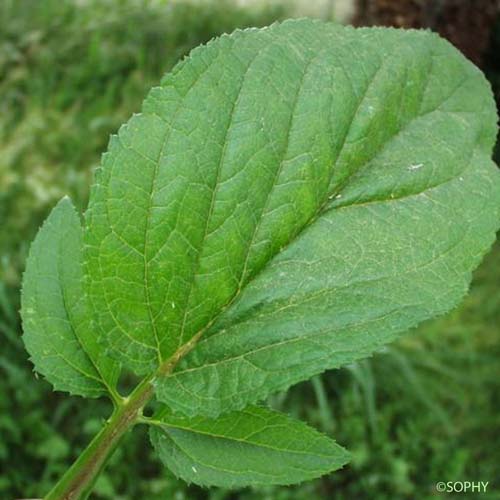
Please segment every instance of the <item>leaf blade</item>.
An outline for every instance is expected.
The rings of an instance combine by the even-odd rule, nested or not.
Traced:
[[[253,180],[252,169],[266,158],[268,162],[280,154],[268,134],[278,132],[282,154],[286,154],[288,139],[287,128],[275,130],[273,123],[277,117],[291,122],[293,110],[286,95],[273,84],[262,93],[258,120],[254,116],[254,94],[263,76],[275,67],[275,59],[285,54],[288,59],[285,67],[276,68],[275,78],[286,79],[289,70],[297,77],[290,80],[289,89],[295,101],[308,64],[317,59],[317,51],[296,42],[293,51],[286,50],[290,43],[289,33],[277,25],[265,30],[249,30],[216,40],[204,48],[199,49],[145,101],[142,115],[137,116],[112,140],[90,200],[87,215],[87,269],[92,281],[89,293],[104,334],[114,354],[138,373],[146,373],[168,358],[184,343],[190,340],[234,295],[243,284],[253,258],[243,244],[220,247],[226,241],[242,239],[238,235],[243,231],[250,242],[256,223],[254,206],[264,205],[268,196]],[[137,194],[141,195],[140,211],[147,213],[151,198],[155,199],[151,241],[156,241],[150,248],[145,272],[143,252],[130,243],[136,237],[136,247],[144,244],[144,228],[136,232],[127,222],[138,212],[131,202]],[[260,134],[257,153],[253,146],[240,148],[241,138],[247,135],[247,114],[254,120],[251,126]],[[156,163],[161,163],[159,170],[138,160],[149,151],[163,151]],[[139,186],[138,172],[146,177],[156,170],[160,176],[155,193],[151,191],[152,182]],[[231,186],[238,158],[245,155],[249,167]],[[239,223],[226,216],[225,203],[240,209]],[[132,167],[124,152],[131,145],[141,151]],[[322,41],[306,32],[305,40],[319,50]],[[127,291],[117,283],[127,274],[131,276]],[[163,148],[151,138],[166,137],[170,147]],[[270,189],[277,174],[273,169],[266,173]],[[265,104],[271,91],[277,102],[271,109]],[[213,102],[210,115],[198,102]],[[166,119],[166,126],[157,132],[158,122]],[[102,295],[111,297],[106,305],[101,302]],[[253,183],[252,196],[247,196],[247,187]],[[160,331],[159,347],[153,334]],[[313,73],[309,82],[310,89],[314,84]],[[121,263],[113,257],[120,253]],[[221,75],[221,66],[229,73]],[[113,175],[114,164],[120,164]],[[136,187],[126,186],[132,180]],[[280,161],[273,168],[280,170]],[[221,89],[222,76],[226,86]],[[142,216],[135,221],[149,219]],[[117,228],[123,232],[116,236]]]
[[[471,271],[490,244],[498,224],[498,174],[488,160],[496,133],[496,116],[491,93],[481,73],[445,41],[430,33],[384,29],[353,29],[304,19],[226,36],[194,51],[146,100],[142,114],[133,118],[112,141],[90,199],[87,221],[89,292],[102,334],[112,354],[137,373],[149,373],[183,355],[193,340],[203,339],[170,376],[158,381],[157,395],[173,408],[189,415],[200,413],[212,415],[242,407],[272,391],[375,350],[408,328],[455,305],[465,291]],[[279,365],[282,357],[290,359],[286,369],[265,372],[253,369],[254,351],[259,351],[258,364]],[[422,296],[399,283],[397,273],[425,288]],[[296,344],[295,351],[273,350],[279,336]],[[313,342],[305,330],[326,335],[329,348]],[[393,290],[386,301],[378,299],[389,285]],[[327,273],[314,253],[330,266]],[[348,354],[338,355],[334,341]]]
[[[337,469],[346,464],[349,456],[347,452],[333,441],[305,424],[277,412],[259,407],[250,407],[243,411],[228,414],[216,420],[179,418],[165,412],[157,421],[157,425],[151,428],[151,439],[163,462],[178,476],[187,481],[202,485],[209,485],[234,488],[251,485],[276,484],[291,484],[314,478]]]
[[[38,233],[31,247],[23,280],[21,313],[23,321],[23,340],[37,371],[43,375],[56,389],[87,397],[96,397],[106,394],[113,394],[119,370],[115,363],[105,358],[102,348],[98,345],[96,336],[92,334],[89,310],[83,289],[82,254],[82,230],[78,216],[69,198],[63,198],[55,207]]]
[[[487,239],[470,228],[466,243],[476,257],[463,268],[460,240],[463,236],[459,233],[442,247],[442,255],[436,254],[436,261],[430,254],[415,271],[408,260],[405,270],[395,275],[372,272],[372,276],[345,284],[351,266],[343,266],[351,254],[360,273],[369,271],[370,259],[380,263],[380,255],[373,251],[363,260],[355,244],[345,247],[334,256],[317,255],[318,261],[304,259],[304,253],[294,247],[288,257],[284,255],[271,271],[260,276],[226,315],[220,319],[171,376],[158,381],[157,394],[160,400],[186,415],[206,415],[214,417],[223,412],[241,408],[247,404],[265,398],[269,393],[285,389],[326,369],[333,369],[367,356],[423,320],[446,312],[460,300],[466,292],[472,267],[477,264],[486,247],[493,242],[493,231]],[[369,227],[369,210],[359,207],[367,236],[391,237],[380,225]],[[321,288],[314,276],[303,271],[308,266],[315,268],[316,276],[321,275],[321,268],[329,265],[329,277]],[[416,239],[407,234],[408,242],[403,247],[410,257]],[[313,242],[334,246],[332,238],[324,239],[325,230]],[[343,265],[333,269],[331,264],[336,258]],[[451,205],[449,210],[460,214],[460,207]],[[489,222],[491,228],[499,222],[492,217]],[[446,228],[441,224],[434,229],[443,232]],[[419,231],[415,236],[422,238],[426,235]],[[282,287],[275,284],[286,279]],[[495,213],[489,205],[490,214]]]
[[[160,399],[175,409],[188,415],[202,414],[214,417],[222,412],[237,409],[327,369],[335,368],[369,354],[421,321],[448,311],[462,298],[470,281],[470,273],[492,242],[498,225],[499,182],[497,169],[489,159],[496,129],[496,119],[490,91],[480,73],[440,40],[429,52],[434,57],[451,59],[450,67],[442,64],[424,78],[419,100],[413,104],[416,114],[392,129],[371,152],[367,160],[362,146],[354,155],[349,144],[359,145],[358,135],[373,126],[373,121],[365,117],[378,112],[368,85],[352,116],[361,123],[351,124],[337,162],[340,190],[332,195],[314,224],[322,223],[322,231],[309,240],[310,248],[295,249],[302,235],[294,239],[288,267],[286,253],[271,259],[263,273],[268,279],[257,277],[246,288],[259,291],[250,300],[247,289],[211,326],[195,349],[172,376],[158,383],[157,393]],[[336,279],[341,286],[350,268],[358,266],[357,273],[377,276],[359,250],[359,244],[372,253],[373,265],[384,267],[385,258],[407,269],[405,277],[428,285],[433,292],[424,294],[426,303],[418,304],[418,290],[404,289],[386,305],[367,299],[370,293],[386,294],[384,286],[362,292],[365,309],[354,308],[360,318],[366,317],[372,307],[385,311],[389,320],[362,330],[352,320],[351,329],[334,325],[329,339],[319,343],[300,341],[297,324],[304,323],[311,334],[319,332],[313,318],[321,304],[313,302],[309,310],[296,308],[295,324],[269,305],[273,292],[283,304],[310,280],[318,279],[323,272],[317,265],[313,275],[304,270],[315,259],[306,257],[319,248],[330,246],[331,252],[321,252],[325,264],[343,258],[345,273],[337,261],[323,285]],[[351,211],[358,220],[358,227],[341,217],[324,225],[327,211]],[[396,239],[400,252],[391,251],[390,240],[393,235],[383,229],[392,211],[389,219],[394,228],[407,224]],[[346,293],[331,305],[326,317],[345,316],[340,306],[349,307]],[[444,248],[441,265],[424,267],[430,251],[438,256]],[[456,73],[459,86],[453,81],[444,86],[442,76],[448,71]],[[282,338],[295,345],[294,349],[273,349]],[[345,249],[331,236],[333,230],[340,232]],[[384,73],[380,68],[370,79],[371,85]],[[297,279],[280,283],[291,270]],[[359,227],[368,227],[367,236],[359,236]],[[384,62],[389,73],[395,74],[390,62]],[[371,213],[358,217],[365,205]],[[412,265],[422,267],[420,272],[410,272]],[[355,171],[347,174],[353,163],[359,162]],[[372,218],[382,218],[382,223],[374,226]],[[343,330],[345,336],[354,335],[350,340],[338,337]],[[387,247],[377,250],[381,240],[385,240]],[[355,286],[350,301],[356,305]],[[440,209],[441,204],[449,204],[449,210]],[[412,296],[416,303],[406,308]],[[398,284],[394,277],[392,287],[397,290]],[[444,296],[435,301],[433,293]],[[476,198],[469,201],[469,191]],[[361,242],[348,242],[357,237]],[[267,273],[274,265],[276,272]],[[456,244],[458,252],[451,251]]]

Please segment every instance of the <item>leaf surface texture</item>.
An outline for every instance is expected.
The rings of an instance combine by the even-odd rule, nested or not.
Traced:
[[[173,409],[188,415],[214,416],[243,407],[320,372],[365,357],[410,328],[455,306],[467,290],[471,273],[492,242],[499,223],[500,176],[490,157],[496,134],[496,114],[491,92],[482,74],[453,47],[432,33],[375,28],[357,29],[301,19],[224,36],[196,49],[148,95],[141,114],[133,117],[112,140],[95,182],[86,216],[86,269],[89,276],[89,295],[100,332],[112,355],[138,374],[151,372],[195,346],[170,375],[157,381],[157,396]]]
[[[31,247],[23,280],[22,298],[23,340],[37,371],[42,374],[56,389],[87,397],[96,397],[114,390],[119,371],[117,364],[104,354],[104,349],[97,343],[97,336],[91,325],[91,312],[84,291],[82,264],[82,230],[79,218],[70,200],[64,197],[53,210],[43,225]]]
[[[215,420],[200,417],[192,419],[172,416],[168,411],[158,416],[156,425],[151,428],[151,439],[163,462],[172,472],[186,481],[198,484],[233,488],[251,485],[268,484],[292,484],[314,478],[342,467],[349,459],[348,453],[329,438],[303,423],[280,413],[259,407],[249,407],[242,411],[229,413]]]

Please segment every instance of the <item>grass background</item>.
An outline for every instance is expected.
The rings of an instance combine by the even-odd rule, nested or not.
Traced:
[[[105,401],[85,400],[52,392],[49,384],[35,377],[22,345],[18,312],[20,278],[29,244],[51,207],[63,195],[69,193],[81,210],[86,204],[92,172],[107,144],[109,135],[136,110],[150,87],[188,50],[220,33],[239,27],[264,25],[287,16],[287,7],[240,8],[221,0],[195,5],[142,0],[0,0],[0,479],[0,499],[36,497],[44,494],[100,427],[111,409]],[[479,498],[500,498],[500,453],[497,446],[500,429],[500,265],[500,247],[498,243],[475,275],[472,291],[461,307],[446,317],[431,321],[371,358],[298,385],[286,393],[270,397],[273,406],[300,417],[333,436],[353,453],[352,465],[328,477],[296,487],[249,489],[233,492],[189,486],[177,480],[159,464],[141,427],[126,439],[97,483],[94,498],[120,500],[189,499],[308,500],[327,498],[350,499],[435,498],[435,482],[457,480],[490,481],[488,492]],[[499,81],[498,73],[488,73],[493,81]]]

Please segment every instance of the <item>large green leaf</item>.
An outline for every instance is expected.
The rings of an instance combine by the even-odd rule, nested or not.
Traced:
[[[258,407],[249,407],[242,411],[229,413],[215,420],[200,418],[191,419],[175,417],[167,411],[160,413],[154,420],[155,424],[151,431],[151,439],[163,462],[172,472],[186,481],[198,484],[226,487],[266,484],[291,484],[314,478],[342,467],[349,459],[348,453],[333,441],[305,424],[277,412]]]
[[[201,339],[170,376],[157,380],[157,397],[188,415],[214,415],[244,406],[312,375],[365,356],[419,322],[451,309],[466,292],[471,272],[490,245],[499,224],[500,181],[496,166],[489,160],[496,133],[495,105],[484,76],[453,47],[430,32],[349,28],[302,19],[222,37],[191,53],[147,98],[141,114],[133,117],[112,140],[96,180],[86,217],[87,265],[90,295],[100,330],[111,354],[137,373],[147,373],[162,365],[168,367]]]
[[[87,397],[94,397],[113,392],[119,370],[115,362],[106,357],[91,326],[90,310],[84,292],[82,268],[82,231],[79,218],[68,198],[63,198],[53,210],[39,232],[31,247],[23,282],[21,311],[24,331],[23,340],[37,371],[42,374],[56,389]]]
[[[450,310],[465,293],[470,279],[469,272],[491,241],[495,206],[484,196],[492,188],[491,179],[476,172],[463,172],[463,179],[425,193],[390,202],[373,202],[332,207],[296,242],[276,258],[247,288],[229,310],[224,313],[171,377],[159,381],[157,396],[172,407],[188,415],[201,414],[215,416],[221,412],[239,408],[329,368],[336,368],[368,355],[421,321]],[[471,191],[466,201],[460,186],[463,181]]]

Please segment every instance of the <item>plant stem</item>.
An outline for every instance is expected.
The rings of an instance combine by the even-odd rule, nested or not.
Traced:
[[[83,500],[87,499],[99,474],[110,458],[124,434],[131,429],[142,415],[143,408],[152,397],[153,390],[150,377],[138,385],[134,391],[118,405],[113,413],[104,426],[50,492],[46,495],[45,500]]]
[[[159,376],[168,376],[173,370],[180,359],[193,349],[204,330],[201,330],[186,343],[182,346],[167,360],[158,368],[157,372],[144,379],[127,398],[117,397],[115,390],[111,394],[115,407],[114,412],[101,430],[48,494],[44,498],[44,500],[86,500],[90,494],[96,479],[112,455],[124,434],[137,423],[145,423],[143,416],[143,409],[153,396],[153,388],[152,381]]]

